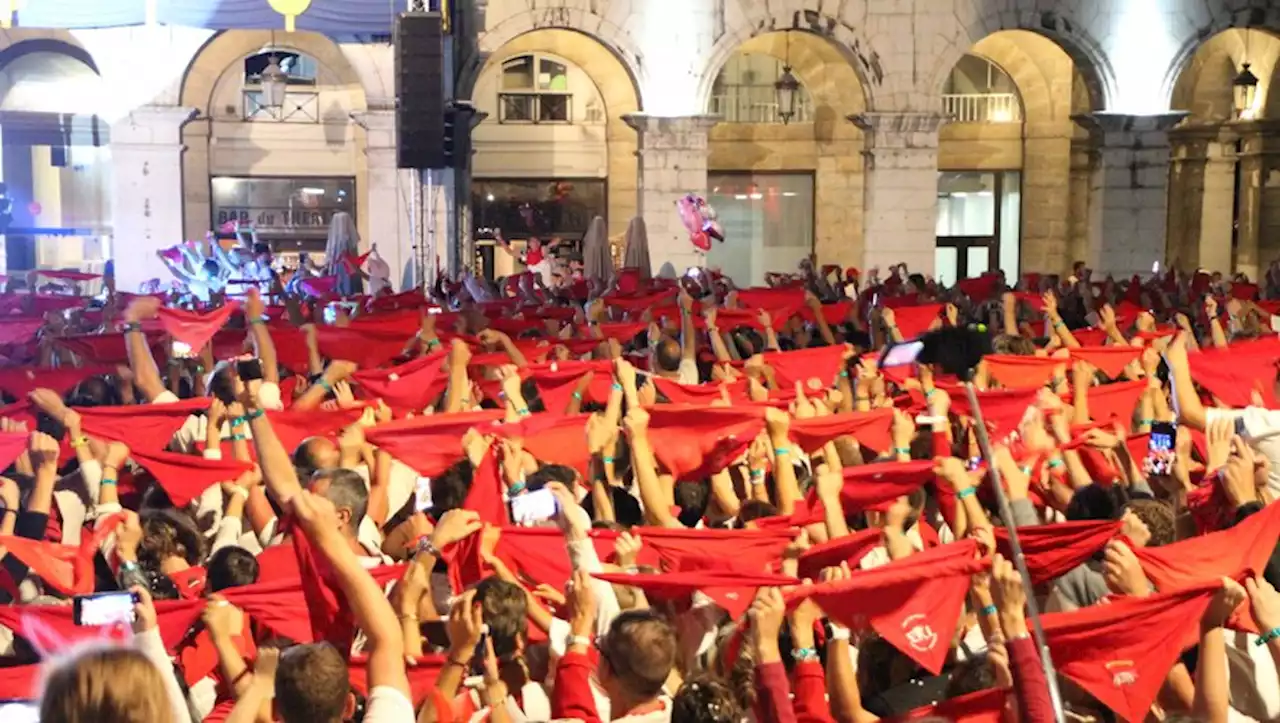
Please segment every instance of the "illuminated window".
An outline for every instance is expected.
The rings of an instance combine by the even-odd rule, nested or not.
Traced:
[[[498,98],[499,123],[570,123],[572,119],[573,96],[569,89],[568,66],[562,62],[542,55],[530,54],[511,58],[503,63]]]
[[[986,58],[971,54],[965,54],[953,69],[944,88],[943,99],[943,111],[953,122],[970,123],[1016,123],[1022,121],[1022,108],[1014,81],[1004,70]]]
[[[739,123],[783,123],[775,83],[783,73],[784,62],[771,55],[738,52],[730,57],[714,82],[708,113],[719,116],[724,122]],[[812,122],[813,110],[811,96],[802,86],[797,93],[793,122]]]
[[[262,72],[267,68],[273,56],[286,76],[289,85],[313,86],[317,85],[318,65],[316,60],[309,56],[286,50],[269,50],[249,57],[244,60],[244,83],[246,87],[256,87],[260,85]]]

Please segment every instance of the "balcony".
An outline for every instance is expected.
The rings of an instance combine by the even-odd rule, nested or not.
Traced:
[[[783,124],[777,99],[777,92],[772,85],[766,86],[727,86],[724,93],[713,95],[708,109],[709,113],[720,117],[723,122],[755,124]],[[790,119],[792,123],[808,123],[813,121],[813,104],[808,94],[802,91],[797,91],[795,116]]]
[[[318,91],[287,91],[281,106],[277,108],[271,108],[265,104],[264,95],[261,90],[244,89],[242,93],[242,105],[243,121],[251,122],[319,123],[321,117]]]
[[[942,98],[942,113],[955,123],[1020,123],[1022,119],[1021,106],[1017,95],[1012,93],[995,93],[991,94],[944,94]]]

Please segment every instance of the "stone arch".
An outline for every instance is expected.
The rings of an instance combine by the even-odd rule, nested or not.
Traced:
[[[1232,82],[1244,62],[1250,62],[1252,72],[1260,78],[1256,108],[1260,111],[1258,117],[1280,117],[1280,94],[1271,92],[1280,61],[1280,38],[1274,32],[1260,29],[1229,29],[1217,34],[1200,44],[1180,73],[1173,87],[1171,101],[1171,109],[1188,111],[1192,123],[1216,123],[1233,119],[1235,112]]]
[[[368,95],[361,78],[334,40],[314,32],[274,33],[268,30],[227,30],[212,36],[193,56],[182,77],[178,95],[180,106],[195,108],[200,114],[182,127],[183,152],[184,226],[187,238],[200,238],[213,221],[211,177],[220,175],[249,176],[352,176],[355,180],[357,225],[362,239],[370,239],[370,192],[365,131],[349,117],[368,108]],[[240,73],[244,59],[273,48],[313,57],[325,82],[316,89],[322,92],[317,103],[318,123],[281,124],[233,121],[218,100],[224,98],[229,77]]]
[[[1100,110],[1108,107],[1115,95],[1116,83],[1113,70],[1099,44],[1083,27],[1081,23],[1064,17],[1053,11],[1038,13],[1008,13],[976,0],[958,0],[957,5],[969,5],[970,18],[967,23],[961,17],[958,31],[943,51],[935,54],[935,63],[930,76],[933,99],[938,98],[951,70],[963,55],[983,39],[1001,31],[1019,30],[1035,34],[1055,44],[1071,59],[1083,78],[1089,95],[1091,110]]]
[[[639,92],[630,70],[616,52],[597,38],[577,30],[555,27],[542,27],[516,36],[488,53],[485,61],[469,79],[466,97],[471,97],[481,75],[494,69],[510,58],[531,53],[543,53],[566,61],[584,72],[595,86],[604,105],[606,120],[608,226],[610,238],[622,234],[630,220],[637,213],[637,139],[635,131],[623,121],[623,116],[641,111]]]
[[[1070,102],[1072,74],[1063,72],[1056,73],[1066,78],[1067,87],[1055,87],[1053,76],[1056,71],[1065,71],[1072,60],[1055,42],[1035,33],[1019,30],[997,31],[978,41],[969,52],[991,61],[1012,78],[1022,106],[1024,122],[1067,121],[1072,111]]]
[[[318,33],[300,32],[283,34],[278,41],[275,34],[266,30],[234,30],[217,33],[194,55],[182,78],[180,97],[180,105],[198,108],[205,113],[218,80],[232,64],[272,47],[294,51],[311,56],[322,66],[339,79],[342,84],[360,89],[360,103],[363,110],[364,89],[359,77],[335,42]]]
[[[33,53],[41,52],[58,54],[67,56],[80,62],[96,74],[101,75],[100,71],[91,55],[83,48],[60,39],[48,38],[34,38],[27,40],[23,40],[0,49],[0,70],[20,57]]]
[[[773,3],[745,3],[746,21],[726,30],[716,41],[709,54],[697,87],[698,109],[705,109],[710,100],[715,80],[733,53],[753,38],[767,33],[793,31],[822,39],[844,60],[856,77],[863,99],[862,110],[875,109],[874,95],[887,76],[881,65],[880,55],[872,49],[871,44],[848,24],[817,12],[797,9],[791,10]]]
[[[643,108],[640,85],[642,56],[627,32],[614,19],[589,12],[561,7],[520,12],[504,17],[493,27],[485,29],[479,36],[476,51],[465,59],[460,70],[456,97],[470,98],[476,81],[492,55],[521,36],[538,31],[554,30],[577,33],[589,38],[611,54],[613,62],[623,69],[636,98],[637,109]]]
[[[1274,28],[1280,27],[1280,6],[1268,3],[1266,7],[1250,7],[1234,9],[1225,6],[1223,2],[1211,3],[1213,8],[1207,23],[1195,29],[1193,33],[1189,34],[1178,49],[1166,71],[1162,86],[1164,97],[1173,102],[1180,77],[1191,64],[1199,49],[1224,31],[1231,29],[1251,29],[1272,34]]]
[[[99,72],[98,66],[87,49],[71,32],[61,29],[49,29],[17,27],[6,29],[0,29],[0,52],[7,52],[12,48],[27,46],[27,50],[22,50],[20,54],[42,51],[63,53],[80,60],[93,69],[95,73]],[[28,46],[31,42],[39,45]]]

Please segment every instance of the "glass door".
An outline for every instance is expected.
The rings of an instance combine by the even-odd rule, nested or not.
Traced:
[[[1020,172],[966,172],[944,171],[939,173],[938,192],[937,240],[934,272],[939,282],[951,285],[960,279],[973,278],[989,271],[1002,270],[1007,279],[1019,279],[1020,233]]]

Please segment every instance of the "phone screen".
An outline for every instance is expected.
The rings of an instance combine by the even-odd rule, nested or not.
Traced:
[[[6,723],[39,723],[39,705],[36,701],[22,700],[5,700],[0,702],[0,719]]]
[[[174,358],[189,358],[192,354],[192,349],[190,345],[180,341],[172,341],[171,353]]]
[[[431,508],[433,505],[431,489],[431,479],[427,477],[423,477],[419,476],[415,483],[415,510],[418,512],[423,512]]]
[[[240,379],[245,382],[259,380],[263,379],[263,372],[261,362],[258,358],[240,360],[237,363],[237,373]]]
[[[91,595],[78,596],[74,598],[74,621],[76,625],[87,626],[102,626],[120,624],[133,624],[135,597],[131,592],[110,592]]]
[[[336,323],[337,317],[337,310],[332,304],[324,307],[322,314],[324,323],[331,325]]]
[[[528,526],[551,519],[557,514],[558,504],[554,495],[549,489],[541,489],[536,491],[515,497],[510,500],[512,522],[519,526]]]
[[[881,368],[897,367],[911,364],[915,362],[923,348],[923,341],[913,341],[891,346],[886,349],[881,358],[879,364]]]
[[[1148,473],[1166,475],[1172,473],[1172,468],[1175,455],[1175,446],[1177,430],[1175,424],[1171,422],[1157,422],[1152,425],[1149,437],[1148,451],[1144,466]]]

